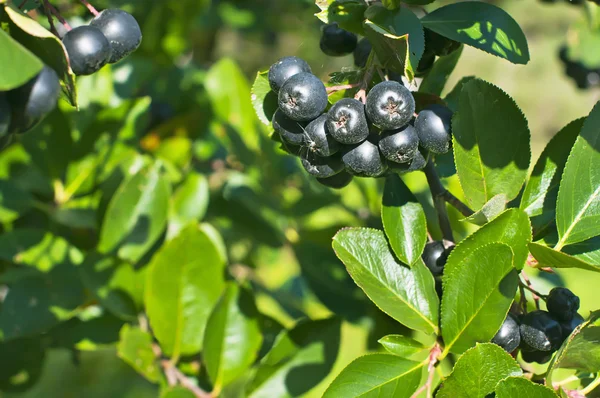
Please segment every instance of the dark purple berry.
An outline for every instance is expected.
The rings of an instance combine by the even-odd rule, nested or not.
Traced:
[[[315,76],[309,73],[298,73],[287,80],[279,92],[278,99],[278,105],[285,115],[294,120],[299,121],[310,121],[317,118],[326,109],[328,102],[328,97],[326,89],[323,83]]]
[[[536,351],[522,351],[522,357],[524,361],[530,363],[535,362],[539,364],[544,364],[550,361],[552,357],[553,353],[552,352]]]
[[[508,314],[507,318],[504,321],[496,335],[492,338],[491,342],[496,344],[503,348],[506,351],[510,353],[514,351],[520,344],[521,341],[519,324],[516,319],[512,314]]]
[[[130,14],[119,9],[105,9],[91,21],[90,25],[98,28],[108,40],[110,44],[112,52],[109,63],[115,63],[129,55],[137,49],[141,43],[142,39],[142,33],[139,25],[135,18]]]
[[[333,155],[340,149],[340,145],[331,135],[327,127],[327,115],[324,114],[319,117],[308,124],[305,130],[305,143],[309,150],[320,156],[327,157]]]
[[[305,135],[304,130],[306,126],[306,123],[295,121],[286,116],[282,111],[278,109],[273,116],[272,124],[274,129],[280,136],[283,141],[292,145],[303,146],[305,142]]]
[[[110,43],[101,30],[94,26],[85,25],[73,29],[66,34],[63,39],[63,43],[68,53],[71,68],[76,75],[90,75],[101,69],[111,58],[112,52]]]
[[[548,312],[539,310],[528,313],[522,317],[520,326],[521,340],[529,347],[534,350],[541,351],[554,351],[558,349],[562,343],[563,339],[561,326]]]
[[[430,270],[433,275],[436,276],[442,275],[445,265],[447,261],[448,253],[444,245],[441,241],[434,241],[432,242],[428,242],[425,247],[422,256],[421,256],[425,264]]]
[[[345,187],[350,184],[354,176],[345,171],[343,171],[331,177],[323,178],[317,178],[317,181],[323,185],[335,189],[340,189]]]
[[[344,144],[357,144],[365,140],[369,134],[369,128],[366,117],[365,108],[362,102],[352,98],[344,98],[335,103],[331,108],[327,114],[327,124],[329,131],[335,140]]]
[[[356,35],[338,27],[337,22],[323,26],[320,44],[320,48],[326,55],[333,56],[343,56],[351,53],[357,48],[357,39]]]
[[[584,318],[580,315],[576,313],[570,321],[566,321],[560,322],[561,327],[563,332],[563,339],[567,339],[577,327],[578,326],[584,322]]]
[[[369,139],[352,147],[343,154],[342,159],[347,171],[351,174],[361,177],[377,177],[383,175],[387,170],[387,163],[380,153],[375,139]]]
[[[408,163],[413,159],[418,151],[419,139],[415,129],[411,125],[407,125],[404,127],[396,130],[383,132],[379,145],[380,150],[386,159],[393,162],[402,163]]]
[[[421,146],[435,154],[442,154],[449,151],[451,139],[451,127],[452,111],[447,107],[437,104],[432,104],[421,111],[418,115],[415,121],[415,128],[417,132]]]
[[[299,73],[312,73],[310,66],[303,60],[297,57],[289,56],[280,59],[270,67],[268,75],[269,84],[272,90],[277,93],[289,78]]]
[[[343,171],[344,165],[339,156],[323,157],[310,153],[301,154],[301,161],[303,166],[308,173],[319,178],[327,178],[335,175]]]
[[[405,126],[413,116],[415,109],[415,101],[410,91],[400,83],[393,81],[384,81],[374,86],[368,94],[366,102],[366,113],[369,120],[376,126],[383,130],[394,130]]]
[[[556,287],[551,290],[548,295],[546,301],[546,305],[548,310],[554,318],[560,321],[568,322],[576,315],[580,305],[580,301],[579,297],[572,293],[569,289],[561,287]]]

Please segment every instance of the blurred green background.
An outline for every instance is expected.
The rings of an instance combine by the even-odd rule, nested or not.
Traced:
[[[250,232],[237,230],[229,225],[220,208],[232,205],[228,201],[211,203],[208,217],[224,234],[232,259],[246,262],[251,258],[252,268],[240,265],[239,272],[249,272],[262,288],[258,297],[260,310],[288,326],[301,316],[320,317],[336,312],[346,319],[342,331],[342,350],[331,375],[307,395],[317,397],[346,364],[369,348],[385,331],[401,333],[402,329],[380,314],[365,318],[353,315],[353,307],[364,302],[359,298],[339,297],[339,302],[324,303],[319,290],[330,290],[329,295],[337,295],[336,287],[328,283],[332,280],[349,283],[341,265],[323,278],[319,285],[322,258],[318,249],[307,259],[297,259],[296,243],[326,242],[340,226],[363,224],[377,226],[380,184],[375,181],[360,181],[338,193],[330,193],[307,182],[293,159],[278,152],[276,143],[257,136],[267,137],[268,129],[259,125],[250,106],[250,86],[258,70],[264,70],[281,56],[296,55],[308,61],[317,75],[326,80],[329,73],[352,66],[352,57],[330,58],[321,53],[318,46],[321,23],[312,15],[319,10],[311,0],[100,0],[92,3],[99,9],[117,7],[132,12],[140,22],[144,36],[142,47],[125,62],[104,69],[96,75],[79,79],[81,111],[73,116],[77,122],[93,126],[107,109],[115,111],[129,98],[149,96],[151,103],[145,121],[148,127],[139,136],[139,145],[144,150],[174,163],[191,161],[209,176],[211,186],[220,186],[223,169],[238,171],[240,181],[260,175],[260,182],[271,179],[274,186],[282,182],[278,188],[244,200],[259,200],[260,220],[273,219],[282,233],[277,244],[254,244],[253,228],[262,229],[261,225],[252,224]],[[563,126],[575,118],[587,115],[598,98],[599,89],[580,91],[564,74],[557,52],[568,35],[569,26],[583,17],[583,8],[563,3],[547,4],[534,0],[494,1],[514,17],[524,30],[530,46],[531,62],[526,66],[515,65],[467,46],[447,86],[448,92],[462,76],[476,75],[500,87],[513,97],[528,119],[533,138],[532,150],[534,161],[548,140]],[[61,348],[51,349],[41,370],[41,380],[26,393],[0,394],[4,397],[156,397],[156,389],[139,376],[115,355],[113,347],[74,352]],[[595,308],[597,301],[595,287],[600,285],[600,275],[578,270],[560,270],[564,281],[582,299],[582,315]],[[85,22],[84,9],[75,1],[60,0],[55,2],[74,25]],[[411,188],[422,193],[426,185],[422,176],[413,175],[406,180]],[[541,292],[549,290],[550,282],[530,271]],[[244,152],[239,145],[267,153],[262,159]],[[469,231],[457,221],[459,215],[451,213],[463,237]],[[446,181],[457,194],[460,188],[454,176]],[[307,209],[301,217],[297,205],[301,198]],[[313,263],[312,274],[299,263]],[[447,2],[439,1],[426,7],[433,9]],[[239,131],[238,138],[229,128]]]

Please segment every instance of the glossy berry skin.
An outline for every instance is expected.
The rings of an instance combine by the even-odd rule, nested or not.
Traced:
[[[44,66],[41,72],[35,77],[22,86],[7,93],[7,99],[12,108],[12,120],[9,128],[10,132],[23,133],[33,128],[55,108],[60,94],[60,85],[58,77],[55,71],[48,66]]]
[[[367,140],[362,143],[355,146],[348,150],[343,154],[342,159],[347,171],[353,175],[361,177],[377,177],[382,175],[386,172],[388,167],[386,161],[380,153],[375,139],[371,140]]]
[[[76,75],[90,75],[98,71],[111,59],[112,51],[110,43],[103,33],[97,27],[84,25],[73,29],[66,34],[63,39],[63,43],[68,53],[71,67],[73,71]]]
[[[321,157],[311,153],[301,154],[301,162],[306,171],[313,176],[320,178],[326,178],[331,177],[343,171],[344,169],[344,165],[339,156],[325,157]]]
[[[534,362],[538,363],[539,364],[544,364],[548,362],[549,362],[552,357],[553,353],[552,352],[536,351],[522,351],[522,357],[524,361],[529,363]]]
[[[119,9],[105,9],[89,23],[99,29],[109,41],[112,52],[111,56],[108,62],[112,64],[128,56],[138,48],[142,40],[142,33],[139,25],[135,18],[130,14]]]
[[[353,53],[354,63],[355,67],[364,68],[366,65],[367,61],[372,49],[372,45],[367,38],[362,38],[358,43]]]
[[[303,60],[297,57],[289,56],[280,59],[270,67],[268,75],[269,84],[272,90],[277,94],[281,88],[289,78],[299,73],[312,73],[310,66]]]
[[[442,275],[444,267],[446,263],[447,259],[447,254],[446,249],[441,241],[435,241],[426,243],[422,256],[421,256],[425,264],[430,270],[433,275],[436,276]]]
[[[512,314],[508,314],[500,329],[492,339],[491,342],[498,345],[506,351],[510,353],[514,351],[519,346],[521,341],[520,330],[519,325],[516,319]]]
[[[554,351],[559,348],[563,341],[562,334],[562,330],[560,325],[547,311],[537,310],[524,315],[521,320],[520,330],[522,342],[533,350],[542,351]]]
[[[414,158],[408,163],[402,163],[392,162],[388,161],[388,165],[391,171],[395,172],[399,174],[404,174],[409,173],[415,171],[422,170],[426,165],[429,158],[429,152],[422,150],[418,150],[415,154]]]
[[[331,177],[323,178],[317,178],[318,182],[323,185],[335,189],[340,189],[345,187],[350,184],[354,176],[345,171],[343,171]]]
[[[451,139],[451,127],[452,111],[446,107],[438,104],[434,104],[427,107],[421,111],[415,121],[415,127],[420,141],[420,145],[431,152],[437,154],[442,154],[449,151]]]
[[[308,149],[318,155],[324,157],[330,156],[338,152],[340,148],[340,144],[332,137],[327,127],[327,115],[323,114],[308,124],[305,129],[305,142]]]
[[[296,121],[289,118],[279,109],[273,114],[272,125],[274,129],[280,136],[282,140],[289,144],[301,146],[305,144],[305,137],[304,130],[306,126],[306,123]]]
[[[418,151],[419,139],[415,129],[411,125],[407,125],[401,129],[390,131],[385,131],[381,134],[383,136],[379,142],[379,149],[387,160],[399,163],[409,163],[415,156],[417,151]]]
[[[576,313],[570,321],[562,322],[560,322],[561,327],[563,332],[563,340],[566,340],[571,334],[575,329],[578,326],[584,322],[584,318],[580,315]]]
[[[366,113],[369,120],[376,126],[383,130],[394,130],[402,127],[408,123],[413,116],[415,109],[415,101],[410,91],[400,83],[393,81],[384,81],[374,86],[367,95],[366,106]]]
[[[326,25],[323,27],[320,42],[320,47],[323,53],[329,56],[343,56],[351,53],[357,48],[357,36],[354,34],[338,27],[336,23]]]
[[[328,102],[328,97],[326,89],[323,83],[315,76],[309,73],[298,73],[287,80],[279,92],[278,97],[278,104],[283,113],[290,118],[297,121],[311,121],[321,115],[327,106]]]
[[[357,144],[364,141],[369,136],[369,128],[365,112],[365,108],[361,101],[351,98],[343,98],[333,105],[327,114],[327,127],[333,138],[337,141],[344,144]]]
[[[576,315],[580,305],[580,301],[579,297],[572,293],[569,289],[561,287],[556,287],[551,290],[548,295],[546,300],[546,304],[548,311],[554,318],[562,322],[568,322]]]
[[[4,92],[0,92],[0,137],[5,136],[8,132],[11,121],[11,108]]]

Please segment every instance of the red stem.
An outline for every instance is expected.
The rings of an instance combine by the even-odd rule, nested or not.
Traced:
[[[359,84],[344,84],[346,85],[342,85],[327,87],[326,89],[328,94],[331,94],[338,91],[351,89],[359,86]]]
[[[95,16],[98,16],[99,14],[99,13],[94,6],[93,6],[86,0],[80,0],[85,7]]]

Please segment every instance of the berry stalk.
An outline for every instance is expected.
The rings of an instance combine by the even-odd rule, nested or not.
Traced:
[[[83,5],[95,16],[98,16],[99,14],[99,13],[96,8],[92,5],[86,0],[80,0]]]
[[[73,29],[72,28],[69,23],[65,20],[58,10],[48,1],[50,0],[43,0],[43,4],[44,8],[57,18],[62,25],[64,26],[67,31],[71,31]]]

